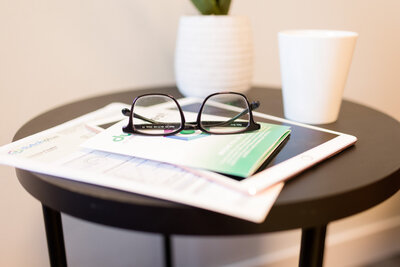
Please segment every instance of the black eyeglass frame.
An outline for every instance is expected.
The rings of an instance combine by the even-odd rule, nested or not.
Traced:
[[[133,101],[130,109],[123,109],[122,112],[125,116],[129,116],[129,120],[128,124],[123,128],[123,132],[127,133],[144,135],[149,136],[165,136],[174,135],[184,130],[200,130],[206,133],[219,135],[234,134],[242,133],[244,132],[258,130],[260,129],[260,124],[256,123],[253,117],[252,110],[258,108],[260,104],[258,101],[253,102],[250,104],[247,98],[244,94],[236,92],[217,92],[219,93],[214,93],[206,97],[203,102],[197,115],[196,122],[186,122],[184,114],[182,109],[180,105],[176,99],[172,95],[160,93],[150,93],[141,95],[136,97]],[[249,115],[249,121],[247,126],[243,129],[233,132],[222,133],[209,131],[201,126],[201,115],[205,105],[208,99],[214,96],[225,94],[233,94],[238,95],[244,98],[246,102]],[[167,97],[173,100],[177,107],[181,117],[181,126],[176,130],[167,133],[153,134],[147,134],[142,132],[135,129],[133,122],[133,117],[135,116],[134,109],[135,104],[139,98],[145,97],[147,96],[160,96]],[[137,118],[141,118],[140,114]]]

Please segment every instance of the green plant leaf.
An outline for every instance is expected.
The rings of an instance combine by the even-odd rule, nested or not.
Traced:
[[[232,0],[218,0],[219,10],[220,10],[222,15],[227,15],[229,12],[231,1]]]
[[[199,11],[201,14],[206,15],[213,15],[211,14],[217,15],[221,15],[222,13],[217,2],[217,0],[191,0],[191,1]]]

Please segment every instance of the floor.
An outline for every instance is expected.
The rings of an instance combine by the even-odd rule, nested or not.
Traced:
[[[400,265],[400,254],[397,254],[392,257],[384,259],[378,262],[372,264],[361,266],[359,267],[399,267]]]

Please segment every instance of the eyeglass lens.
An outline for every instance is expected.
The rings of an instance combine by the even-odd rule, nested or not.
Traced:
[[[238,94],[222,93],[210,97],[204,104],[204,106],[200,115],[200,123],[201,127],[205,129],[211,133],[233,133],[245,131],[250,123],[250,119],[248,103],[244,97]],[[229,105],[233,107],[235,112],[234,114],[228,117],[224,116],[218,112],[218,107],[224,107],[221,105]]]
[[[147,96],[143,96],[138,98],[135,103],[133,109],[132,115],[133,127],[137,132],[148,135],[159,135],[161,134],[178,132],[182,125],[182,119],[181,114],[177,105],[175,101],[168,96],[158,95],[149,95]],[[145,107],[158,103],[166,103],[170,107],[167,109],[159,109],[147,108]]]

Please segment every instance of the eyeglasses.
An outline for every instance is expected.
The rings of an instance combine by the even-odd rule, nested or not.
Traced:
[[[123,132],[157,136],[164,136],[173,135],[185,130],[200,130],[207,133],[214,134],[233,134],[256,130],[260,129],[260,125],[254,121],[252,111],[259,107],[260,103],[257,101],[250,104],[247,98],[242,94],[234,92],[222,92],[209,95],[203,102],[199,111],[195,122],[186,122],[181,106],[174,97],[166,94],[147,94],[139,96],[135,98],[130,109],[123,109],[122,113],[130,118],[127,126],[123,127]],[[167,108],[163,109],[155,109],[147,106],[155,103],[166,103]],[[232,111],[228,113],[220,112],[226,109],[226,105],[232,106]]]

